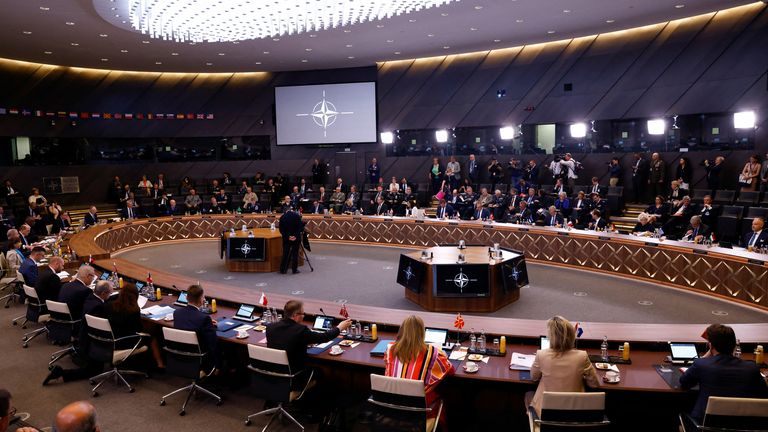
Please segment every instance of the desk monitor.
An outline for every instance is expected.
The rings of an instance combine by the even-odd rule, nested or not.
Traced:
[[[426,328],[425,335],[425,343],[435,345],[441,347],[446,344],[448,334],[448,330],[444,329],[430,328]]]
[[[251,320],[255,320],[253,316],[256,308],[254,305],[246,304],[241,304],[238,310],[233,318],[243,320],[249,321]]]
[[[672,361],[683,361],[690,362],[699,357],[696,347],[694,343],[678,343],[670,342],[669,345],[671,353],[671,357]]]
[[[174,303],[174,305],[181,306],[186,306],[188,305],[187,292],[185,291],[181,291],[178,298]]]
[[[334,317],[318,315],[320,316],[316,316],[313,327],[314,331],[315,330],[324,332],[332,329]]]
[[[547,336],[540,336],[540,349],[542,350],[549,349],[550,347],[550,342]]]
[[[487,264],[457,264],[453,265],[433,265],[434,276],[434,296],[439,297],[487,297],[490,295],[489,276],[489,268]]]
[[[424,264],[401,253],[399,264],[397,278],[397,283],[416,293],[420,293],[424,272]]]

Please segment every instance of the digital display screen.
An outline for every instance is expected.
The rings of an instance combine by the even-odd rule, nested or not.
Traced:
[[[444,345],[447,339],[447,330],[443,329],[425,328],[425,343],[429,343],[434,344],[440,346]]]
[[[696,349],[695,344],[687,343],[670,343],[670,347],[671,353],[673,359],[678,359],[683,360],[690,359],[694,359],[698,357],[698,354]]]
[[[424,269],[425,265],[421,262],[405,255],[401,253],[398,270],[397,279],[397,283],[405,287],[414,292],[419,293],[421,290],[421,286],[424,274]]]
[[[251,261],[265,261],[265,238],[245,237],[229,237],[228,239],[227,253],[228,259],[232,260]]]
[[[325,144],[346,143],[377,143],[376,82],[352,83],[275,87],[276,133],[277,145]]]
[[[528,285],[529,283],[526,264],[524,256],[521,255],[505,262],[501,264],[501,269],[502,285],[507,293]]]
[[[316,330],[326,331],[331,329],[333,324],[333,317],[325,316],[316,316],[313,328]]]
[[[236,316],[246,318],[250,318],[252,317],[255,310],[255,306],[254,305],[242,304],[238,310],[236,314]]]
[[[487,297],[490,295],[489,276],[489,269],[487,264],[457,264],[455,265],[439,265],[433,266],[434,270],[435,296],[440,297]]]

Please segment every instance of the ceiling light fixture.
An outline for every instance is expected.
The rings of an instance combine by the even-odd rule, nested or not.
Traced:
[[[613,19],[609,19],[604,22],[608,23],[613,23],[616,21]]]
[[[506,141],[511,140],[515,137],[514,136],[515,130],[513,126],[504,126],[499,129],[500,140],[501,139]]]
[[[79,46],[79,43],[73,42],[69,44],[72,46]]]
[[[587,125],[584,123],[573,123],[575,124],[571,124],[569,128],[571,137],[576,138],[582,138],[586,137],[587,129]]]
[[[554,30],[548,30],[547,33],[549,34],[553,34],[557,32]]]
[[[734,113],[734,127],[737,129],[754,129],[756,122],[756,115],[754,111],[745,111],[743,112],[738,112]]]
[[[493,42],[496,43],[498,43],[502,41],[499,39],[494,39]]]
[[[98,35],[101,37],[104,38],[108,37],[108,34],[103,33]]]
[[[156,61],[155,64],[158,65],[162,65],[162,62],[158,61]]]
[[[25,35],[30,35],[33,33],[30,31],[23,31],[22,33]]]
[[[49,11],[50,9],[49,7],[41,6],[38,8],[43,11]]]
[[[106,62],[110,59],[106,58],[101,58],[101,59],[102,62]]]
[[[128,53],[128,50],[126,49],[121,49],[121,53]]]
[[[69,26],[73,26],[76,24],[73,22],[69,21],[64,23]]]
[[[44,54],[49,55],[53,54],[53,52],[51,51],[44,51]]]
[[[685,5],[683,4],[679,4],[674,6],[676,7],[674,8],[680,9],[685,7]]]

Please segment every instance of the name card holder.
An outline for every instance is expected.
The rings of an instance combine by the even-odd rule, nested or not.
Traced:
[[[706,255],[709,253],[705,250],[695,249],[692,249],[692,252],[695,254]]]
[[[605,236],[599,236],[598,239],[601,240],[607,241],[611,240],[611,237]]]
[[[567,232],[559,231],[558,230],[557,235],[562,236],[569,236],[569,233]]]
[[[418,219],[413,221],[416,223],[422,223],[422,225],[425,221],[424,220],[420,220]]]
[[[751,264],[759,265],[761,266],[765,265],[765,262],[761,260],[752,259],[748,259],[748,263]]]
[[[493,229],[495,228],[494,225],[484,224],[483,227],[485,229]]]

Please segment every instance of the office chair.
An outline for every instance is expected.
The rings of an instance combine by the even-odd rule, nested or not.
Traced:
[[[608,430],[611,424],[605,413],[605,392],[594,393],[572,392],[543,392],[540,418],[533,407],[528,408],[531,432],[559,431],[565,429],[573,428],[580,431],[593,431]]]
[[[286,351],[279,350],[248,344],[249,362],[248,369],[252,371],[252,386],[256,392],[256,396],[266,400],[279,403],[276,407],[265,409],[257,413],[249,415],[244,422],[246,426],[250,425],[252,417],[274,414],[261,432],[265,432],[276,418],[282,416],[286,417],[303,431],[305,427],[286,411],[283,405],[300,399],[306,391],[315,383],[312,381],[313,371],[309,369],[292,373]],[[295,379],[306,373],[310,374],[302,391],[292,391],[292,384]]]
[[[763,431],[768,430],[768,399],[721,397],[710,396],[707,405],[703,421],[700,425],[686,413],[680,415],[680,423],[684,431],[688,432],[697,431],[727,432],[746,431]]]
[[[22,328],[25,329],[29,322],[43,324],[49,320],[49,316],[45,304],[40,301],[35,288],[26,285],[22,285],[27,299],[27,310],[25,315],[14,319],[13,321],[13,325],[17,325],[17,321],[23,318]],[[22,347],[27,348],[30,341],[42,334],[46,334],[48,329],[44,326],[29,332],[25,333],[22,339]]]
[[[109,379],[113,378],[117,384],[123,383],[128,389],[129,393],[133,393],[134,389],[125,379],[123,375],[136,375],[148,378],[147,373],[135,371],[119,369],[120,365],[132,356],[147,351],[147,346],[141,346],[143,333],[115,338],[108,320],[86,314],[87,334],[90,340],[88,352],[88,357],[94,361],[111,364],[110,370],[89,379],[91,385],[98,383],[92,390],[93,398],[98,396],[98,388]],[[117,344],[123,341],[134,341],[135,343],[132,348],[124,349],[118,349]]]
[[[19,298],[18,291],[23,282],[23,278],[20,279],[21,275],[15,270],[11,269],[4,254],[0,253],[0,292],[10,288],[9,293],[0,297],[0,302],[5,301],[4,308],[9,308],[11,303],[15,300]]]
[[[198,391],[216,399],[216,406],[222,405],[222,398],[197,384],[201,379],[201,372],[203,365],[203,359],[205,355],[201,350],[196,333],[192,331],[187,331],[164,327],[163,332],[165,343],[164,350],[167,354],[167,372],[177,376],[194,380],[191,384],[176,390],[162,397],[160,405],[165,406],[167,398],[178,393],[188,391],[187,397],[179,413],[181,416],[185,415],[187,404],[192,396]]]
[[[51,354],[51,360],[49,363],[49,369],[52,369],[54,364],[63,357],[74,354],[76,350],[73,342],[73,338],[75,334],[75,327],[82,321],[73,319],[67,304],[50,300],[46,300],[46,306],[49,312],[50,318],[45,325],[47,329],[49,339],[56,343],[63,343],[69,345],[65,348],[57,351]]]
[[[367,401],[371,410],[368,414],[373,416],[369,423],[370,430],[375,431],[410,430],[425,430],[429,432],[434,432],[437,428],[443,406],[442,401],[437,401],[431,406],[427,406],[424,384],[422,380],[415,380],[371,374],[371,395]],[[436,416],[427,416],[434,411]]]

